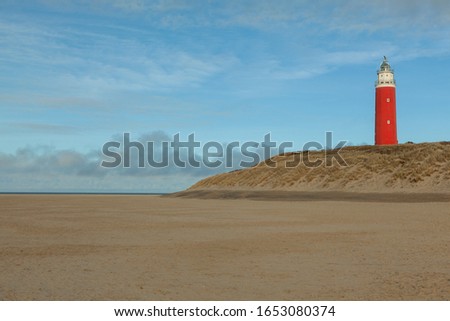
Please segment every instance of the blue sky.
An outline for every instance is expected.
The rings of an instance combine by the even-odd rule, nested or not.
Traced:
[[[347,140],[356,145],[373,143],[374,119],[374,83],[378,66],[385,54],[396,71],[398,127],[399,141],[428,142],[450,140],[450,86],[450,2],[441,0],[423,1],[408,0],[338,1],[169,1],[109,0],[76,1],[68,0],[16,1],[2,0],[0,8],[0,191],[86,191],[165,192],[179,190],[212,173],[204,170],[173,170],[159,171],[139,170],[103,171],[98,169],[102,144],[126,131],[136,139],[170,137],[178,132],[184,139],[192,132],[200,142],[261,141],[269,131],[276,141],[292,141],[296,151],[308,140],[324,141],[325,131],[333,131],[335,140]]]

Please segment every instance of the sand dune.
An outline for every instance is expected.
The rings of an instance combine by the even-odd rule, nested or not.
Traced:
[[[340,166],[336,160],[332,160],[332,166],[325,166],[326,159],[332,159],[333,152],[315,151],[283,154],[274,157],[253,167],[217,175],[200,181],[187,190],[200,190],[252,190],[309,191],[372,192],[388,193],[393,192],[440,193],[450,193],[450,142],[407,144],[388,146],[367,146],[345,147],[339,153],[348,166]],[[302,162],[307,156],[310,162],[318,160],[324,162],[320,167],[310,168]],[[292,168],[293,162],[298,165]]]

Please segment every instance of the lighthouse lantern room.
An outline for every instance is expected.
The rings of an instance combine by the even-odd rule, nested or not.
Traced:
[[[375,145],[387,145],[398,144],[397,135],[396,108],[396,87],[393,70],[389,64],[385,56],[384,59],[380,66],[379,70],[377,72],[378,78],[375,84],[376,89],[375,100]]]

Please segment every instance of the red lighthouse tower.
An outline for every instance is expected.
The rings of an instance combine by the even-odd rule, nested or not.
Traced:
[[[377,72],[378,78],[375,84],[376,89],[375,108],[375,145],[387,145],[398,144],[397,135],[396,112],[396,89],[393,68],[392,70],[385,56],[384,59],[380,66],[380,68]]]

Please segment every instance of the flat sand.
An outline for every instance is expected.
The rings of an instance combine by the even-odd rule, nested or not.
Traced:
[[[400,202],[361,200],[306,200],[198,199],[154,196],[82,195],[0,195],[0,299],[5,300],[450,300],[450,203],[441,201]]]

